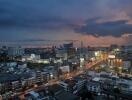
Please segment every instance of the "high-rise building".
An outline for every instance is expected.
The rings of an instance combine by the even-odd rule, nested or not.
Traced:
[[[65,44],[63,44],[63,47],[66,49],[73,48],[73,42]]]

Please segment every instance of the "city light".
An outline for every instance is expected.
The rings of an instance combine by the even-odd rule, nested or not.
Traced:
[[[115,55],[108,55],[108,58],[113,59],[115,59]]]
[[[0,100],[64,100],[126,100],[132,100],[132,10],[132,0],[88,0],[0,0]]]

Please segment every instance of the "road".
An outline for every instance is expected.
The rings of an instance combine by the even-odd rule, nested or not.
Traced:
[[[91,69],[93,66],[98,65],[104,61],[105,60],[97,60],[99,61],[95,61],[88,63],[86,63],[85,68],[87,69]]]
[[[53,79],[48,81],[48,83],[38,86],[28,89],[23,92],[17,93],[18,96],[23,100],[24,99],[24,95],[30,92],[31,91],[36,91],[46,87],[47,86],[53,85],[54,84],[58,84],[60,81],[60,79],[65,79],[63,80],[71,78],[83,73],[83,71],[81,70],[78,71],[76,71],[63,75],[61,75],[59,79]],[[86,68],[84,69],[89,69],[98,64],[103,61],[101,60],[97,61],[91,63],[87,63],[84,67]]]

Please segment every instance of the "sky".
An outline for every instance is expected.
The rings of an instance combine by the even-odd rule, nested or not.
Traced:
[[[25,41],[31,42],[29,43],[31,44],[35,44],[36,42],[41,45],[42,44],[46,41],[46,42],[50,40],[74,40],[83,41],[85,45],[108,45],[112,44],[127,45],[131,45],[132,43],[132,10],[131,12],[132,6],[132,0],[0,0],[0,43],[7,42],[5,43],[13,41],[17,44],[21,43],[26,44]]]

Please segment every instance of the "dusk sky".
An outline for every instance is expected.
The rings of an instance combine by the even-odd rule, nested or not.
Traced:
[[[0,40],[3,41],[25,41],[30,40],[34,41],[45,40],[75,40],[84,41],[85,44],[90,45],[98,45],[121,44],[132,44],[132,0],[0,0]]]

